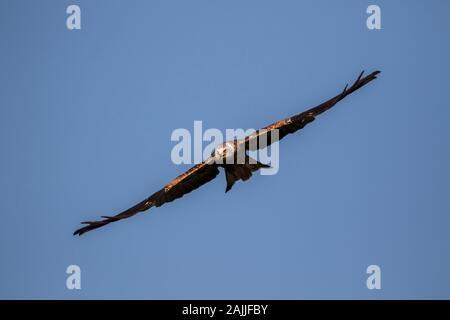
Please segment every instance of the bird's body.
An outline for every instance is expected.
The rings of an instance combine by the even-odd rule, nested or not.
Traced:
[[[227,141],[217,146],[213,151],[211,155],[212,158],[218,163],[222,162],[223,163],[229,163],[233,159],[235,154],[237,153],[240,146],[237,142],[238,141]],[[241,149],[238,151],[242,151],[242,147]]]
[[[346,86],[341,93],[316,107],[312,108],[293,116],[274,123],[257,131],[243,139],[225,142],[217,146],[209,158],[191,168],[168,183],[160,190],[156,192],[146,199],[134,206],[114,216],[103,216],[103,220],[82,222],[87,225],[75,231],[73,235],[81,235],[86,232],[103,226],[112,222],[131,217],[140,212],[147,210],[152,207],[157,207],[181,197],[215,178],[219,173],[219,168],[223,168],[225,172],[227,185],[226,192],[230,190],[236,181],[241,180],[246,181],[251,177],[252,173],[262,168],[270,167],[249,157],[246,152],[263,148],[281,139],[287,135],[301,129],[309,123],[315,120],[316,116],[331,108],[338,102],[350,94],[376,78],[380,71],[376,71],[363,78],[361,73],[351,87]]]

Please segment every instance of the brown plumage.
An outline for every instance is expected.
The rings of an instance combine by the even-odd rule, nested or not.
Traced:
[[[171,181],[163,188],[136,205],[114,216],[102,216],[103,220],[82,222],[85,226],[75,231],[73,235],[81,235],[89,231],[103,226],[113,222],[131,217],[140,212],[147,210],[152,207],[157,207],[181,197],[186,194],[214,179],[219,173],[219,167],[224,168],[227,182],[226,192],[228,192],[236,181],[241,180],[246,181],[251,177],[253,172],[270,166],[258,162],[246,155],[244,163],[229,164],[226,162],[217,162],[218,158],[223,160],[232,153],[236,156],[237,150],[254,150],[263,148],[276,141],[274,132],[278,132],[278,140],[280,140],[289,134],[301,129],[309,123],[315,120],[316,116],[331,108],[337,103],[350,94],[376,78],[380,71],[376,71],[364,77],[362,72],[354,83],[349,88],[347,85],[341,93],[327,101],[315,107],[288,118],[281,120],[261,129],[241,140],[237,140],[223,144],[220,149],[218,146],[212,156],[201,163],[196,165]]]

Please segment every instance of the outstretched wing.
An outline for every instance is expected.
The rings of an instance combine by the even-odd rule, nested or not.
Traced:
[[[205,184],[215,178],[219,173],[218,166],[209,159],[195,166],[171,181],[162,189],[156,192],[146,199],[132,207],[114,216],[102,216],[103,220],[81,222],[87,225],[75,231],[73,235],[81,235],[89,231],[96,229],[113,222],[131,217],[154,206],[157,207],[181,197]]]
[[[246,149],[252,150],[261,149],[282,138],[291,133],[293,133],[301,129],[309,123],[315,120],[315,117],[320,114],[331,108],[347,96],[376,78],[380,71],[376,71],[362,78],[364,71],[363,71],[351,87],[346,86],[340,94],[321,104],[315,107],[288,118],[281,120],[259,130],[245,138],[242,143],[245,143]],[[278,139],[274,133],[278,129]]]

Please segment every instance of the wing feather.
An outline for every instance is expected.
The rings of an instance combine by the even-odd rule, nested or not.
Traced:
[[[158,207],[164,204],[175,200],[207,183],[215,178],[219,173],[218,166],[214,163],[210,161],[205,161],[196,165],[171,181],[160,190],[156,192],[146,199],[140,202],[134,206],[114,216],[102,216],[103,220],[95,221],[89,221],[81,222],[87,225],[75,231],[73,235],[81,235],[87,232],[101,227],[113,222],[131,217],[140,212],[145,211],[154,206]]]
[[[365,77],[362,77],[364,72],[363,70],[351,87],[346,86],[341,93],[327,101],[317,106],[293,116],[274,123],[255,132],[247,137],[243,141],[245,144],[246,149],[252,150],[261,149],[269,145],[274,142],[283,138],[287,135],[295,132],[301,129],[311,122],[314,121],[316,116],[331,108],[347,96],[376,78],[380,71],[373,72]],[[278,140],[273,132],[278,129]],[[271,139],[273,135],[275,139]]]

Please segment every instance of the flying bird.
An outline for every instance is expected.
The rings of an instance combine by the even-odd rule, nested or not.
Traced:
[[[214,179],[219,173],[219,167],[224,168],[227,186],[226,193],[230,190],[236,181],[242,180],[246,181],[251,177],[252,173],[262,168],[269,168],[269,166],[249,157],[246,151],[261,149],[282,138],[301,129],[314,120],[316,116],[331,108],[347,96],[378,77],[379,71],[375,71],[363,78],[364,70],[351,86],[346,85],[342,92],[324,103],[288,118],[284,119],[258,130],[241,140],[228,141],[216,147],[209,158],[191,168],[168,183],[164,187],[136,205],[114,216],[102,216],[103,220],[82,222],[85,226],[75,231],[73,235],[81,235],[87,232],[101,227],[113,222],[128,218],[154,207],[159,207],[166,203],[177,199]],[[238,157],[238,153],[244,154],[243,161],[229,161]],[[278,139],[271,138],[277,135]]]

